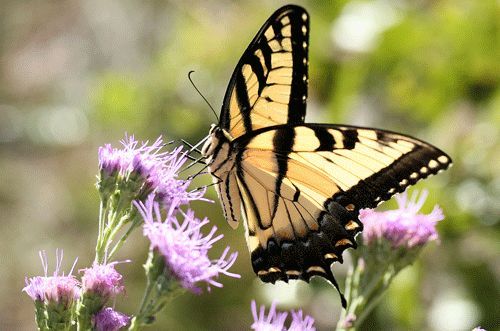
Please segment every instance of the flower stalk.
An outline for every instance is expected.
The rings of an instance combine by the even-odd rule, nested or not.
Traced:
[[[139,309],[138,314],[132,318],[131,324],[128,330],[139,330],[141,327],[149,325],[153,323],[156,315],[167,303],[178,295],[182,294],[185,290],[175,278],[171,277],[171,273],[167,269],[164,259],[161,255],[154,251],[149,251],[148,258],[144,266],[146,272],[147,284]]]
[[[346,279],[346,298],[349,306],[342,313],[337,326],[337,331],[352,331],[357,329],[380,301],[394,279],[401,270],[414,263],[422,249],[428,242],[437,239],[436,223],[444,218],[441,210],[436,206],[430,214],[418,213],[424,203],[427,196],[427,191],[419,195],[416,191],[410,200],[405,193],[396,197],[399,209],[382,212],[370,210],[362,210],[359,217],[364,225],[364,231],[362,237],[362,243],[356,252],[352,252],[353,262]]]
[[[128,326],[130,330],[138,330],[153,323],[156,315],[176,295],[188,291],[197,294],[203,293],[200,284],[205,284],[208,291],[211,286],[222,287],[218,279],[221,274],[239,279],[239,275],[229,272],[237,257],[237,253],[229,254],[229,246],[216,261],[209,258],[208,253],[214,244],[224,236],[216,234],[216,227],[212,227],[208,234],[202,233],[201,228],[209,224],[208,219],[198,219],[190,208],[182,208],[194,200],[209,201],[204,198],[205,189],[188,190],[191,179],[184,180],[177,178],[181,168],[188,158],[180,147],[168,152],[162,151],[164,144],[160,137],[151,145],[137,142],[133,137],[126,137],[120,150],[113,148],[108,144],[99,149],[99,173],[96,185],[100,196],[98,230],[93,267],[83,269],[80,283],[71,273],[67,276],[60,273],[62,254],[57,254],[56,270],[53,276],[47,275],[47,260],[45,254],[41,253],[45,275],[26,279],[25,292],[33,299],[35,306],[35,319],[40,330],[82,331],[86,330],[107,331],[117,331]],[[120,249],[133,231],[142,225],[144,229],[144,235],[150,240],[150,250],[145,264],[146,284],[142,302],[136,315],[132,318],[107,306],[120,294],[124,292],[122,277],[115,269],[117,262],[108,262]]]

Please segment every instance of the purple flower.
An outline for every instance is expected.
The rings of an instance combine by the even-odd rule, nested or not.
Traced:
[[[116,149],[107,144],[99,148],[98,156],[101,175],[99,185],[102,192],[109,194],[114,192],[116,184],[122,185],[121,190],[129,189],[138,197],[144,197],[153,192],[157,193],[157,198],[167,206],[172,204],[179,205],[187,204],[192,200],[201,200],[205,190],[187,191],[190,181],[178,179],[178,173],[183,164],[187,161],[186,153],[179,147],[170,152],[161,152],[164,144],[160,136],[151,146],[146,142],[139,143],[132,135],[121,141],[123,149]]]
[[[214,236],[217,229],[215,225],[207,235],[203,235],[201,228],[209,223],[208,219],[199,220],[194,215],[193,211],[189,210],[185,213],[181,211],[184,219],[180,224],[175,215],[175,211],[179,210],[177,205],[171,205],[163,222],[158,202],[154,201],[154,195],[150,195],[145,204],[141,202],[134,202],[145,222],[144,227],[144,235],[149,238],[151,249],[157,250],[163,257],[169,272],[180,282],[181,286],[195,293],[201,293],[201,289],[195,285],[199,282],[205,282],[210,290],[210,285],[222,288],[222,284],[215,280],[221,273],[231,277],[240,278],[237,274],[231,273],[227,270],[234,264],[238,253],[233,253],[228,257],[229,248],[228,246],[217,260],[209,260],[208,253],[214,243],[221,239],[223,235]]]
[[[149,147],[146,142],[139,145],[134,136],[126,137],[121,142],[123,149],[115,149],[109,144],[99,147],[98,154],[99,168],[107,174],[113,174],[117,172],[122,176],[126,176],[135,171],[146,178],[151,176],[156,177],[156,172],[160,172],[161,164],[168,161],[169,155],[167,152],[160,153],[163,143],[160,137]]]
[[[484,329],[480,326],[476,327],[471,331],[487,331]]]
[[[64,275],[64,272],[61,273],[61,265],[63,257],[63,250],[56,250],[56,267],[52,276],[48,276],[48,263],[45,251],[38,252],[39,253],[44,271],[44,276],[38,276],[30,278],[26,278],[26,286],[22,289],[35,301],[41,301],[47,303],[53,303],[67,307],[71,306],[80,296],[80,289],[78,280],[73,276],[71,274],[77,261],[76,259],[71,270],[68,275]]]
[[[104,264],[99,264],[95,262],[91,268],[83,269],[82,284],[84,292],[87,292],[99,295],[103,300],[101,301],[105,302],[119,294],[124,292],[124,288],[122,279],[122,275],[115,270],[115,265],[120,262],[115,262]]]
[[[311,316],[307,315],[304,318],[302,310],[297,310],[299,311],[293,311],[291,312],[292,316],[292,321],[288,330],[289,331],[316,331],[316,328],[314,326],[314,320]]]
[[[292,320],[288,330],[285,326],[285,322],[288,314],[287,312],[278,312],[276,309],[276,302],[272,303],[267,316],[265,314],[265,306],[261,306],[258,313],[255,300],[252,300],[251,307],[254,322],[251,326],[251,329],[258,331],[282,331],[286,330],[291,331],[315,331],[314,320],[310,315],[303,316],[302,310],[295,311],[291,311]]]
[[[261,306],[258,313],[257,310],[257,306],[255,300],[252,300],[251,305],[252,314],[254,319],[254,323],[250,326],[252,330],[261,331],[281,331],[286,329],[284,325],[288,314],[285,312],[276,312],[276,303],[274,302],[272,303],[267,316],[265,314],[265,306]]]
[[[116,331],[128,325],[130,321],[130,317],[126,315],[116,311],[109,307],[107,307],[98,312],[94,317],[94,323],[96,331]]]
[[[389,241],[393,248],[403,247],[410,248],[423,245],[429,241],[438,239],[438,236],[435,227],[438,221],[444,219],[442,211],[437,205],[430,214],[422,214],[418,213],[425,201],[428,194],[427,191],[423,191],[417,201],[418,192],[414,191],[412,198],[408,200],[406,192],[396,197],[399,209],[380,212],[372,210],[360,210],[360,219],[364,225],[363,238],[364,243],[369,245],[381,239],[385,239]]]

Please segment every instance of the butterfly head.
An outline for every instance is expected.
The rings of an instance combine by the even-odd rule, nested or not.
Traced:
[[[203,146],[201,150],[202,156],[208,158],[213,155],[218,146],[233,140],[229,133],[224,130],[217,125],[213,124],[212,125],[209,132],[208,138]]]

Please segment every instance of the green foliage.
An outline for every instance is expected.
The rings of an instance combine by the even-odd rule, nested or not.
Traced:
[[[97,227],[97,196],[88,193],[92,177],[87,169],[96,169],[96,146],[119,139],[127,132],[142,140],[165,134],[165,141],[182,138],[194,143],[206,135],[214,116],[187,81],[187,72],[196,70],[193,80],[218,111],[232,70],[251,38],[270,13],[284,3],[280,1],[226,2],[118,2],[114,4],[79,2],[81,6],[69,7],[47,2],[26,4],[8,0],[0,13],[0,81],[0,173],[9,175],[9,181],[0,181],[0,207],[5,228],[0,235],[3,253],[10,256],[4,267],[11,285],[1,288],[0,315],[0,329],[33,328],[34,322],[24,319],[31,314],[31,305],[19,293],[25,273],[40,273],[37,264],[27,258],[43,247],[64,247],[68,256],[80,256],[79,269],[91,261],[91,253],[84,250]],[[449,153],[455,165],[447,172],[419,184],[431,192],[427,206],[439,203],[447,218],[439,224],[441,244],[425,251],[417,267],[411,268],[383,301],[380,310],[367,319],[366,328],[372,330],[434,329],[444,326],[428,318],[437,311],[446,293],[454,293],[477,309],[478,313],[470,315],[465,329],[480,325],[488,330],[498,327],[500,288],[498,279],[500,164],[500,7],[497,0],[379,1],[299,1],[311,14],[310,78],[308,120],[368,125],[404,132],[431,142]],[[164,328],[196,330],[249,328],[251,298],[263,301],[267,293],[254,278],[241,229],[233,231],[225,225],[219,205],[199,204],[198,215],[207,215],[224,233],[228,244],[241,252],[234,269],[244,278],[226,282],[224,287],[202,297],[186,295],[169,308],[159,322]],[[397,18],[378,34],[373,45],[362,52],[343,49],[332,37],[332,29],[346,11],[360,5],[388,3]],[[49,110],[65,106],[78,107],[86,116],[88,127],[85,139],[68,147],[56,142],[48,148],[35,141],[36,132],[48,130],[38,118],[49,118]],[[307,289],[313,300],[291,302],[316,318],[320,330],[334,328],[338,306],[326,311],[316,298],[325,293],[325,287],[313,286]],[[128,270],[127,299],[117,304],[120,311],[135,311],[133,296],[142,270]],[[139,235],[124,249],[132,260],[143,253],[145,242]],[[334,272],[342,279],[346,269],[334,264]],[[209,183],[208,175],[199,185]],[[327,296],[337,299],[334,291]]]

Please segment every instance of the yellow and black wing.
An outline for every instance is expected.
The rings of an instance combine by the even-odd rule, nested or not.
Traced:
[[[235,138],[264,127],[281,124],[297,125],[304,122],[306,108],[308,73],[309,16],[303,8],[293,5],[287,5],[277,10],[265,23],[251,42],[238,63],[232,75],[227,89],[222,108],[219,126]]]
[[[356,246],[354,236],[363,229],[358,217],[359,209],[372,208],[418,181],[447,168],[452,161],[445,153],[429,144],[411,137],[387,131],[359,127],[315,124],[304,124],[297,126],[282,125],[260,130],[251,135],[235,140],[236,145],[244,146],[239,151],[237,161],[237,177],[247,228],[247,241],[250,249],[254,271],[266,282],[298,278],[308,281],[313,274],[323,276],[336,285],[335,279],[329,265],[336,260],[342,262],[342,253],[347,248]]]
[[[266,21],[242,56],[233,73],[223,102],[219,125],[211,134],[210,172],[218,179],[218,190],[227,218],[234,227],[240,216],[238,206],[241,202],[241,214],[245,219],[247,241],[251,254],[253,269],[264,282],[274,282],[278,280],[301,279],[307,281],[314,275],[322,276],[338,287],[330,267],[333,261],[342,261],[342,253],[347,248],[356,246],[355,235],[363,229],[358,217],[360,208],[372,208],[421,179],[447,168],[452,161],[445,153],[429,144],[414,138],[388,131],[340,125],[305,124],[308,76],[309,20],[307,12],[301,7],[288,5],[279,9]]]

